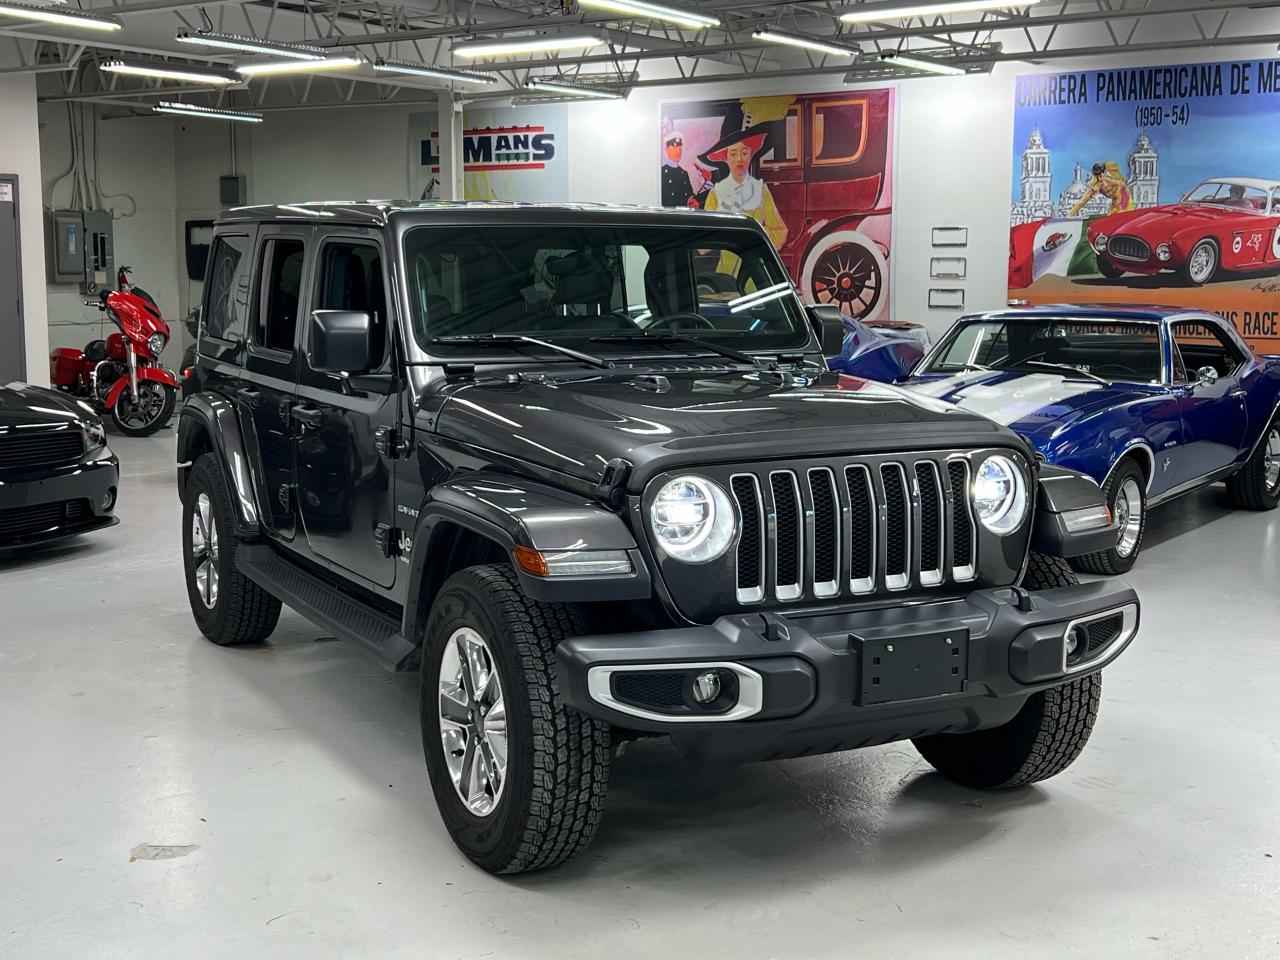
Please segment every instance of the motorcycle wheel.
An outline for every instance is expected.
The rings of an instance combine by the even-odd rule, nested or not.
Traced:
[[[171,418],[176,404],[176,390],[167,384],[145,381],[139,385],[140,398],[136,401],[126,394],[122,394],[111,409],[111,418],[116,429],[126,436],[139,437],[150,436],[167,425]]]

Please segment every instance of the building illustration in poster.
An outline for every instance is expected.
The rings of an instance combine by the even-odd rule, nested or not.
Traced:
[[[1124,302],[1171,305],[1213,311],[1229,319],[1256,351],[1280,353],[1280,139],[1269,134],[1280,127],[1280,60],[1257,60],[1060,74],[1028,74],[1016,79],[1009,275],[1010,298],[1032,302]]]
[[[661,203],[665,205],[745,213],[758,221],[769,236],[806,302],[837,305],[846,315],[869,321],[889,317],[888,262],[891,237],[893,90],[885,89],[822,94],[697,101],[671,101],[662,103],[659,151]]]
[[[568,199],[568,178],[565,104],[551,104],[532,107],[468,110],[463,137],[465,200],[560,201]],[[411,114],[409,118],[409,187],[414,199],[434,199],[439,186],[439,130],[436,111]]]

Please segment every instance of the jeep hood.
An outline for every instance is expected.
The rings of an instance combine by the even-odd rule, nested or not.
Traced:
[[[904,384],[905,388],[925,396],[945,401],[1009,427],[1040,448],[1065,427],[1083,418],[1146,396],[1132,385],[1114,384],[1109,386],[1088,379],[1050,373],[1021,373],[1009,371],[975,371],[953,376],[914,378]]]
[[[829,373],[781,376],[765,371],[683,372],[656,376],[630,371],[485,381],[451,387],[434,424],[441,436],[595,482],[610,459],[623,458],[635,467],[627,486],[636,491],[658,472],[689,464],[748,462],[858,453],[1018,444],[1011,434],[986,418],[893,386]]]

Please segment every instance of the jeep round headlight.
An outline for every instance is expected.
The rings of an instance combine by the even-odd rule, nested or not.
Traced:
[[[1101,253],[1106,252],[1109,238],[1105,234],[1101,234],[1094,238],[1093,245],[1095,251]]]
[[[1008,535],[1019,527],[1027,514],[1028,504],[1027,488],[1022,473],[1009,458],[1001,455],[992,455],[982,462],[976,474],[972,490],[973,504],[978,517],[986,528],[999,535]]]
[[[163,334],[157,332],[153,334],[148,338],[147,343],[148,348],[154,357],[159,357],[166,345],[166,339]]]
[[[736,526],[735,513],[727,495],[719,485],[705,478],[694,476],[679,476],[663,484],[650,508],[650,524],[658,546],[671,557],[688,562],[704,562],[716,559],[724,553],[732,540]]]
[[[1169,261],[1172,256],[1171,246],[1167,243],[1163,243],[1157,246],[1155,253],[1158,260],[1163,261]]]

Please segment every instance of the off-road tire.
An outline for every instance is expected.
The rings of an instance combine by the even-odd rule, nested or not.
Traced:
[[[1227,480],[1226,484],[1228,493],[1235,506],[1242,509],[1259,510],[1273,510],[1280,504],[1280,484],[1269,491],[1266,480],[1266,463],[1269,441],[1273,432],[1280,430],[1280,417],[1271,422],[1249,459],[1241,469]]]
[[[240,541],[235,532],[227,484],[217,457],[210,453],[198,458],[190,471],[184,496],[182,538],[184,572],[190,606],[199,629],[209,640],[221,646],[237,646],[260,642],[273,632],[281,612],[281,602],[256,583],[243,576],[235,566],[235,554]],[[202,492],[209,497],[218,538],[218,593],[212,608],[205,604],[197,588],[193,561],[192,522],[196,503]]]
[[[976,789],[1009,789],[1047,779],[1065,770],[1080,754],[1088,740],[1097,715],[1101,693],[1101,672],[1031,695],[1013,719],[998,727],[964,734],[940,734],[917,738],[912,742],[927,761],[946,778]],[[1032,591],[1076,585],[1080,582],[1067,563],[1059,558],[1033,552],[1021,585]]]
[[[455,844],[470,860],[493,874],[514,874],[554,867],[582,852],[594,837],[602,818],[611,758],[610,726],[565,705],[558,687],[555,647],[559,640],[582,632],[582,624],[574,607],[531,601],[522,592],[514,570],[502,565],[481,565],[458,571],[445,582],[432,607],[423,639],[420,700],[424,753],[439,812]],[[492,811],[483,817],[473,814],[463,803],[449,775],[440,734],[439,683],[443,645],[461,627],[469,627],[485,639],[494,657],[506,707],[508,745],[505,787]]]
[[[1100,575],[1118,575],[1128,572],[1135,564],[1141,552],[1147,524],[1148,512],[1146,493],[1146,479],[1141,467],[1130,457],[1115,469],[1107,479],[1102,491],[1114,517],[1119,491],[1126,479],[1135,479],[1141,496],[1142,510],[1141,522],[1135,544],[1127,557],[1121,555],[1116,547],[1074,558],[1071,562],[1075,569],[1082,572]]]

